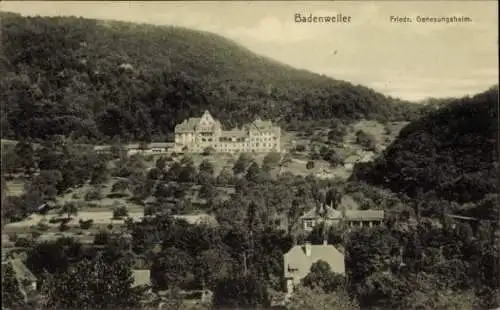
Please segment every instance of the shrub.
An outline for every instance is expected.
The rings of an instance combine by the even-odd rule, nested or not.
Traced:
[[[202,156],[208,156],[214,153],[215,151],[216,150],[212,147],[208,147],[204,149],[202,153]]]
[[[59,226],[59,229],[61,232],[69,230],[70,227],[69,226],[67,223],[62,222]]]
[[[128,216],[128,211],[126,207],[124,206],[119,206],[121,207],[116,207],[113,211],[113,218],[116,219],[122,219],[120,218],[124,217]]]
[[[39,222],[37,226],[37,229],[43,231],[47,231],[50,227],[49,225],[43,222]]]
[[[316,166],[315,165],[314,161],[311,160],[307,162],[306,167],[308,169],[312,169]]]
[[[33,243],[30,239],[22,237],[20,237],[15,240],[14,245],[17,247],[31,247],[32,243]]]
[[[295,147],[295,151],[299,152],[303,152],[306,151],[306,146],[305,146],[301,144],[300,144]]]
[[[38,231],[34,231],[30,234],[32,234],[32,238],[35,239],[42,235],[42,233]]]
[[[85,200],[86,201],[99,200],[102,198],[102,194],[100,190],[98,189],[91,189],[86,193],[84,198]]]
[[[99,245],[104,245],[108,244],[110,239],[110,235],[108,232],[104,231],[100,231],[95,235],[94,240],[94,244]]]
[[[364,147],[365,149],[374,151],[376,148],[376,140],[374,136],[361,130],[359,130],[356,134],[356,142],[360,145]]]
[[[90,228],[91,227],[93,223],[93,219],[88,219],[90,220],[84,220],[86,221],[81,220],[79,221],[80,227],[81,229],[85,229],[85,230]]]

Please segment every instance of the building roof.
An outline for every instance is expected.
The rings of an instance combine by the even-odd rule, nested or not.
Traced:
[[[240,138],[245,137],[247,136],[247,132],[243,130],[237,129],[236,128],[229,131],[221,131],[220,135],[221,139],[223,137],[231,137]]]
[[[213,124],[212,129],[218,129],[222,128],[220,121],[219,121],[212,117],[212,116],[208,110],[205,110],[202,117],[197,117],[189,118],[185,120],[181,123],[175,126],[175,132],[188,132],[195,131],[199,125],[202,118],[206,116],[211,117],[209,118],[213,119]]]
[[[169,148],[174,146],[174,143],[164,142],[152,142],[147,145],[148,148]]]
[[[158,201],[158,199],[154,196],[149,196],[142,202],[145,204],[156,204]]]
[[[348,220],[383,220],[384,218],[384,210],[348,210],[346,211],[345,212],[345,218]]]
[[[277,132],[281,129],[277,126],[274,126],[271,120],[261,120],[259,116],[254,121],[250,123],[243,126],[243,129],[247,131],[249,130],[254,131],[254,130],[261,131],[272,131]]]
[[[150,270],[148,269],[134,269],[136,270],[132,270],[134,280],[133,287],[145,285],[149,285],[151,284],[150,277]]]
[[[345,266],[344,255],[333,246],[332,245],[296,245],[288,252],[284,255],[284,278],[292,278],[301,279],[305,277],[310,271],[311,266],[316,262],[320,260],[327,262],[330,266],[333,272],[344,274],[345,272]],[[310,246],[310,256],[306,256],[305,247]]]
[[[212,216],[207,214],[197,214],[193,215],[173,215],[173,218],[181,220],[184,220],[190,224],[196,225],[203,224],[214,225],[214,226],[218,224],[216,219]]]
[[[360,158],[359,156],[355,155],[351,155],[349,156],[344,160],[344,164],[353,164],[359,162]]]
[[[330,219],[338,219],[342,218],[342,213],[339,211],[332,208],[327,207],[326,209],[327,213],[327,218]],[[315,219],[321,217],[321,216],[318,212],[317,208],[313,208],[307,212],[302,216],[301,215],[301,219]]]
[[[342,218],[342,210],[358,210],[360,205],[356,202],[351,195],[343,195],[341,199],[340,204],[337,210],[330,206],[326,206],[327,216],[328,219],[338,219]],[[316,208],[313,208],[301,217],[303,219],[314,219],[320,217]]]

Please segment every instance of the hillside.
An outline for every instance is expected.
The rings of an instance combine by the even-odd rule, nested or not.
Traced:
[[[420,111],[417,105],[387,97],[370,89],[290,67],[257,55],[229,40],[218,35],[181,28],[94,20],[72,17],[24,17],[11,13],[1,13],[2,50],[0,83],[2,115],[2,138],[17,138],[22,137],[43,138],[55,134],[70,134],[75,138],[106,140],[118,135],[122,140],[159,140],[167,138],[176,123],[188,116],[198,115],[207,108],[227,126],[236,126],[251,119],[257,114],[278,121],[284,126],[302,124],[313,121],[328,121],[334,118],[350,121],[360,119],[403,120],[415,118]]]
[[[498,87],[494,87],[473,97],[457,99],[421,118],[408,124],[400,133],[398,137],[385,151],[382,156],[372,163],[356,167],[354,175],[359,179],[377,185],[387,187],[396,192],[403,193],[412,198],[421,196],[434,197],[434,199],[451,201],[460,204],[476,202],[487,199],[489,194],[495,194],[498,190],[498,156],[496,147],[498,124],[497,118],[498,98]]]

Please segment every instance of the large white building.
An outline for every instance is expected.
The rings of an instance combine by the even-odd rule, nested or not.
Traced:
[[[190,118],[185,120],[180,124],[175,127],[175,143],[174,150],[179,152],[181,151],[199,153],[209,148],[213,148],[215,152],[226,152],[230,153],[249,152],[263,153],[272,152],[280,152],[280,139],[281,131],[279,126],[273,125],[271,121],[264,121],[258,118],[250,124],[246,124],[240,129],[236,128],[228,131],[224,131],[220,122],[212,117],[213,116],[207,111],[199,118]]]

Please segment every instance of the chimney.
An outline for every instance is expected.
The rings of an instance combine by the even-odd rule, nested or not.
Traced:
[[[311,256],[311,244],[310,242],[306,242],[304,248],[306,256],[309,257]]]

